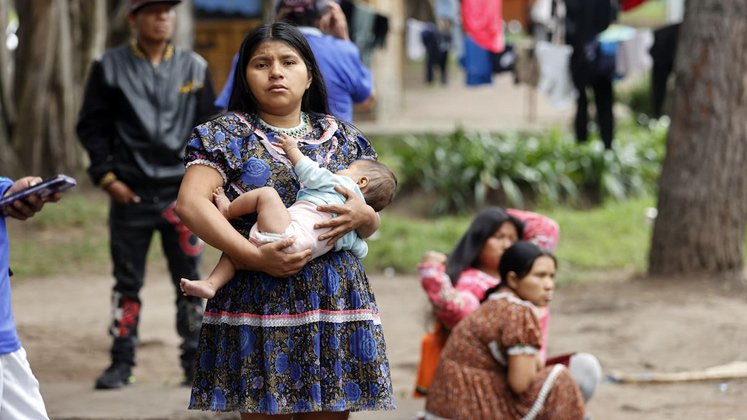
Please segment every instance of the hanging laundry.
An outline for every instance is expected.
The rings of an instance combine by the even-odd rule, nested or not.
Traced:
[[[624,11],[628,11],[633,9],[639,6],[645,2],[647,0],[621,0],[620,5],[621,10]]]
[[[617,48],[616,59],[616,74],[620,77],[626,77],[646,72],[652,68],[653,61],[649,52],[654,40],[653,32],[649,29],[645,28],[635,29],[633,36],[629,39],[620,41]]]
[[[551,105],[559,110],[564,110],[575,104],[577,97],[577,91],[573,83],[570,72],[570,59],[574,49],[568,45],[555,44],[544,41],[538,41],[535,46],[535,52],[539,68],[539,77],[538,90],[546,95]]]
[[[502,0],[462,0],[462,20],[465,33],[472,39],[474,43],[484,49],[494,53],[500,53],[504,48],[504,35],[502,17]]]
[[[473,86],[492,83],[493,57],[492,53],[478,45],[469,35],[465,34],[464,39],[464,53],[460,59],[460,65],[464,68],[466,75],[466,85]]]
[[[428,22],[423,22],[413,18],[408,18],[406,22],[405,48],[408,59],[415,61],[419,61],[425,59],[426,52],[425,47],[422,41],[422,33],[428,26]]]
[[[345,15],[348,22],[348,27],[351,40],[357,45],[360,51],[361,61],[370,68],[372,55],[375,48],[383,46],[388,32],[389,27],[388,18],[375,12],[372,8],[365,4],[353,2],[349,0],[341,0],[340,5]]]
[[[458,57],[462,55],[463,51],[463,33],[461,25],[461,17],[458,0],[436,0],[434,7],[434,12],[437,23],[442,30],[450,27],[451,37],[451,46],[450,51]]]

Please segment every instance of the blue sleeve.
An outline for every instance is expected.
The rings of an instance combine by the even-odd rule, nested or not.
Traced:
[[[0,196],[3,196],[8,189],[12,186],[13,182],[12,180],[6,177],[1,177],[0,175]]]
[[[306,188],[318,190],[334,190],[335,186],[344,183],[338,178],[341,178],[325,168],[322,168],[312,160],[306,156],[305,156],[295,164],[294,169],[302,185]]]
[[[216,99],[214,103],[217,107],[224,109],[228,109],[231,93],[232,91],[236,68],[238,63],[238,52],[234,57],[232,62],[231,69],[225,84],[222,90],[219,95]]]
[[[348,69],[349,79],[351,86],[351,97],[355,103],[363,102],[370,97],[373,89],[373,78],[369,69],[362,63],[359,52],[356,46],[353,44],[349,55],[349,59],[346,66]]]

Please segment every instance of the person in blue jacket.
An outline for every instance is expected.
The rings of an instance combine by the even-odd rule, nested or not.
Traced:
[[[58,201],[59,194],[43,199],[35,194],[24,200],[17,200],[2,208],[2,217],[0,217],[0,418],[34,420],[48,418],[44,402],[39,389],[39,383],[32,373],[26,354],[18,336],[11,304],[11,295],[10,278],[12,274],[9,264],[9,241],[5,220],[7,216],[23,221],[41,210],[46,201]],[[42,178],[29,176],[15,181],[5,177],[0,177],[0,198],[40,183]]]

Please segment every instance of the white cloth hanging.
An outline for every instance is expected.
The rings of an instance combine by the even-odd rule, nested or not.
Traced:
[[[570,60],[573,50],[572,46],[555,44],[544,41],[537,41],[535,45],[535,54],[538,62],[540,75],[539,79],[538,90],[546,95],[551,105],[559,110],[564,110],[575,105],[575,101],[578,93],[572,81],[570,71]]]
[[[412,18],[408,18],[406,22],[406,53],[409,60],[418,61],[425,59],[426,51],[422,41],[421,35],[428,24],[425,22]]]
[[[616,56],[616,74],[622,77],[625,77],[646,72],[652,67],[653,61],[649,51],[653,43],[653,32],[649,29],[636,29],[634,35],[629,39],[621,41],[618,45]]]

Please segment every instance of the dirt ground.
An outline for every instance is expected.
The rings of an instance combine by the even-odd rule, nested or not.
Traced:
[[[111,280],[107,273],[98,276],[15,279],[13,301],[20,333],[33,369],[39,380],[50,416],[54,419],[153,419],[234,418],[238,416],[186,411],[189,389],[179,386],[178,342],[174,327],[174,293],[163,270],[153,263],[142,295],[144,301],[141,329],[142,343],[138,351],[137,383],[123,390],[111,391],[93,391],[93,383],[97,375],[108,363],[109,339],[106,334]],[[550,354],[578,350],[596,353],[606,371],[644,372],[653,371],[670,372],[704,368],[747,358],[746,297],[707,286],[707,280],[686,282],[678,285],[644,282],[619,273],[600,273],[597,282],[561,287],[552,306]],[[645,385],[626,385],[603,383],[588,407],[594,419],[730,419],[747,418],[747,380]],[[427,302],[416,277],[372,275],[371,280],[381,309],[393,379],[399,407],[395,412],[355,413],[352,419],[411,419],[422,407],[422,401],[408,397],[414,380],[421,334],[426,328]]]

